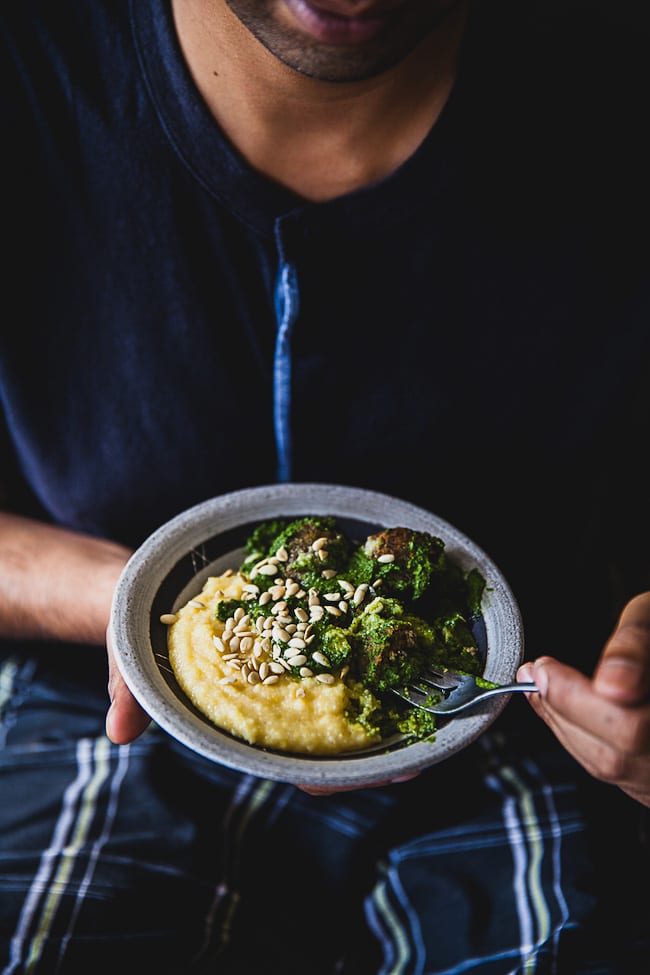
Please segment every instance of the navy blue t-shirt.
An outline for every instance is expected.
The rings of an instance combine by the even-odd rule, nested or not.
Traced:
[[[98,0],[57,4],[25,0],[0,14],[5,319],[0,332],[0,478],[7,507],[135,546],[164,521],[208,496],[278,480],[338,482],[388,492],[429,508],[475,539],[504,570],[521,605],[531,655],[547,651],[590,667],[624,599],[648,584],[649,518],[645,472],[650,429],[647,128],[648,38],[625,5],[474,2],[456,86],[438,122],[416,153],[385,181],[327,203],[310,204],[252,170],[225,138],[195,88],[178,47],[168,3],[157,0]]]

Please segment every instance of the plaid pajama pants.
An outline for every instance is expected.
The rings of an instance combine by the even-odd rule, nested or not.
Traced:
[[[472,746],[407,783],[312,798],[292,786],[240,774],[198,757],[154,726],[132,745],[116,747],[102,733],[107,700],[103,656],[99,650],[50,648],[46,654],[12,653],[0,660],[0,975],[65,975],[118,973],[121,965],[162,975],[299,975],[511,975],[642,975],[650,960],[649,857],[641,827],[646,812],[615,790],[593,782],[544,734],[524,701],[512,702],[494,726]]]

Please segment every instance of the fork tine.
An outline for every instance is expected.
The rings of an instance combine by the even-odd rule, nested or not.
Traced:
[[[441,671],[431,668],[424,674],[420,676],[419,681],[420,683],[435,687],[444,690],[452,690],[457,687],[462,677],[453,671]]]
[[[439,698],[443,698],[457,687],[463,676],[452,671],[442,671],[431,668],[416,681],[412,682],[403,688],[392,688],[394,693],[408,703],[421,709],[433,713],[437,713],[437,707],[431,702],[432,695],[441,692],[435,695]]]
[[[435,708],[430,701],[432,693],[431,689],[427,690],[411,684],[403,689],[397,688],[392,688],[392,692],[409,704],[416,707],[421,710],[429,711],[431,713],[437,713]]]

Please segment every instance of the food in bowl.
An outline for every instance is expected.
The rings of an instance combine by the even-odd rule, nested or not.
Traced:
[[[208,579],[201,590],[174,614],[167,615],[169,660],[179,685],[198,710],[220,728],[250,744],[292,753],[326,755],[358,751],[399,734],[422,740],[435,740],[436,725],[434,715],[411,706],[390,692],[415,680],[430,665],[453,668],[480,675],[484,666],[471,623],[478,618],[485,581],[476,569],[464,571],[446,555],[444,541],[426,532],[403,527],[388,528],[361,539],[350,539],[333,516],[307,516],[262,522],[247,539],[244,562]]]

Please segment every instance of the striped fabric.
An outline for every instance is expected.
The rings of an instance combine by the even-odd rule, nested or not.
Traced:
[[[425,975],[536,973],[639,973],[649,947],[647,897],[632,897],[633,870],[646,871],[648,862],[628,855],[617,882],[593,857],[595,835],[590,832],[577,771],[559,750],[524,758],[498,726],[464,752],[406,784],[315,798],[289,785],[238,774],[201,759],[153,727],[131,746],[115,747],[103,735],[103,694],[78,685],[71,671],[55,693],[50,669],[39,659],[6,658],[0,671],[0,837],[0,966],[1,975],[115,972],[124,963],[157,973],[331,973],[335,975]],[[519,722],[527,713],[513,704]]]

